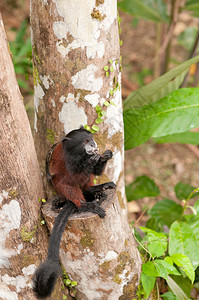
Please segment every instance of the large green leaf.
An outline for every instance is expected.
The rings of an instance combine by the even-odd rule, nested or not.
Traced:
[[[197,0],[188,0],[190,1],[186,1],[186,5],[182,8],[184,9],[188,9],[186,10],[192,11],[194,16],[199,17],[199,1]]]
[[[192,284],[195,278],[195,274],[194,271],[193,266],[190,260],[186,255],[179,253],[175,254],[174,253],[171,257],[174,263],[183,270],[183,271],[188,277],[191,280]]]
[[[141,282],[147,297],[148,298],[150,294],[150,293],[154,287],[156,279],[157,278],[153,276],[149,276],[147,275],[142,272],[141,275]]]
[[[168,274],[171,274],[179,276],[181,275],[174,266],[164,260],[158,259],[156,259],[155,262],[156,266],[163,266],[166,270]]]
[[[151,197],[159,195],[159,189],[156,185],[153,180],[146,176],[138,176],[133,182],[127,186],[126,187],[126,193],[127,199],[128,201],[135,200],[145,197]]]
[[[167,292],[163,294],[161,294],[161,298],[165,300],[178,300],[178,298],[171,292]]]
[[[168,274],[172,274],[179,275],[181,274],[176,270],[177,269],[165,261],[158,259],[157,259],[153,261],[149,261],[142,265],[142,267],[143,273],[147,275],[147,276],[160,277],[166,279],[168,278]]]
[[[153,258],[155,257],[159,257],[164,255],[166,250],[167,250],[167,238],[163,233],[159,233],[155,231],[148,228],[142,227],[140,227],[141,230],[146,233],[146,235],[143,240],[143,242],[147,241],[147,248],[151,254]]]
[[[191,290],[192,288],[192,284],[189,278],[184,276],[180,276],[172,275],[170,276],[183,291],[186,294],[189,299],[190,297]]]
[[[172,258],[174,256],[173,255],[178,253],[181,254],[186,255],[190,260],[195,270],[199,264],[199,253],[198,248],[199,250],[199,245],[196,237],[195,234],[192,229],[189,225],[183,222],[181,222],[175,221],[171,226],[169,234],[169,242],[170,240],[169,247],[169,254]]]
[[[166,279],[168,285],[172,291],[176,296],[178,300],[189,300],[189,299],[184,292],[170,276],[168,276],[167,281]]]
[[[154,141],[157,143],[177,143],[186,144],[199,145],[199,133],[197,132],[182,132],[184,133],[179,133],[165,136],[157,138],[154,138]]]
[[[199,88],[185,88],[174,91],[167,96],[154,103],[151,105],[146,105],[140,108],[136,108],[130,109],[124,112],[125,145],[125,149],[127,150],[137,146],[145,142],[151,138],[149,137],[159,137],[168,135],[176,133],[185,132],[189,130],[199,126]]]
[[[143,1],[137,0],[124,0],[119,2],[118,3],[118,7],[124,11],[134,16],[143,18],[147,20],[150,20],[154,22],[166,22],[169,20],[168,19],[166,15],[166,7],[165,3],[161,0],[157,1],[158,0],[141,0]]]
[[[151,82],[151,83],[131,93],[124,102],[124,113],[126,109],[133,108],[133,107],[137,108],[146,105],[150,104],[164,97],[169,93],[173,91],[178,89],[182,83],[186,74],[188,71],[189,67],[193,64],[198,62],[199,60],[199,55],[187,61],[186,61],[175,68],[171,70],[165,74]]]
[[[165,199],[158,201],[152,208],[149,213],[150,214],[152,218],[156,218],[160,223],[168,226],[169,227],[175,220],[180,218],[181,215],[183,210],[182,206],[178,204],[172,200],[168,199]]]
[[[192,230],[194,235],[195,235],[195,238],[199,246],[199,210],[198,212],[199,206],[198,208],[198,202],[197,204],[196,208],[194,204],[194,207],[197,213],[197,215],[191,217],[193,218],[189,219],[188,224],[191,229]],[[197,203],[198,201],[199,201],[198,199]]]
[[[188,184],[185,184],[181,182],[180,182],[175,186],[175,190],[176,196],[179,200],[186,200],[190,195],[195,188],[196,190],[196,188]],[[192,193],[194,194],[190,197],[193,198],[199,195],[199,193]]]

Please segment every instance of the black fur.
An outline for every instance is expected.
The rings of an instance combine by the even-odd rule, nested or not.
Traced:
[[[80,129],[74,130],[68,133],[64,139],[59,143],[55,144],[51,149],[46,159],[46,170],[47,178],[53,185],[57,193],[57,195],[53,202],[53,207],[57,209],[63,208],[56,219],[50,239],[47,258],[44,263],[39,266],[35,273],[33,284],[33,289],[37,298],[45,298],[51,295],[57,278],[60,274],[59,257],[59,251],[61,238],[69,216],[76,212],[91,212],[99,215],[100,219],[105,217],[105,210],[99,204],[107,198],[103,190],[110,188],[113,189],[117,188],[113,182],[108,182],[100,185],[92,186],[93,175],[101,175],[105,167],[107,161],[112,158],[112,151],[106,150],[101,156],[98,152],[97,146],[90,132],[81,127]],[[50,170],[54,170],[51,174]],[[78,202],[75,202],[77,198]]]
[[[57,278],[60,274],[59,255],[59,250],[61,238],[67,222],[69,216],[73,213],[77,211],[76,206],[70,201],[66,201],[59,215],[57,216],[50,239],[48,250],[48,254],[47,258],[44,263],[40,265],[36,271],[33,283],[33,290],[37,298],[41,299],[50,296],[54,288]]]

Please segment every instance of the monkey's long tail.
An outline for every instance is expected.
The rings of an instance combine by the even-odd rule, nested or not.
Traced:
[[[66,201],[66,203],[63,207],[62,210],[56,218],[52,233],[50,238],[47,257],[44,263],[39,266],[35,273],[33,284],[33,290],[37,298],[41,299],[50,296],[54,288],[57,278],[60,274],[59,255],[60,241],[68,219],[70,215],[76,211],[76,206],[70,201]]]

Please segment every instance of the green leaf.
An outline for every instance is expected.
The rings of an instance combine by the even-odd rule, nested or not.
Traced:
[[[168,285],[172,291],[176,296],[178,299],[179,300],[189,300],[189,299],[183,291],[175,281],[169,276],[168,276],[167,280],[166,280],[168,284]]]
[[[154,22],[164,22],[168,20],[165,15],[165,13],[163,15],[161,9],[159,12],[158,10],[158,6],[151,5],[151,2],[150,4],[145,0],[139,1],[141,0],[125,0],[118,2],[118,7],[124,11],[134,16],[143,18],[147,20],[150,20]],[[153,5],[154,4],[157,2],[153,1]],[[165,11],[166,11],[166,5],[165,7]],[[162,3],[163,6],[163,1],[161,1]]]
[[[92,129],[94,132],[98,132],[99,131],[99,127],[95,125],[94,126],[93,124]]]
[[[140,227],[141,230],[146,233],[146,235],[143,240],[143,242],[147,241],[147,248],[151,254],[153,258],[155,257],[159,257],[164,255],[166,250],[167,250],[167,238],[163,233],[159,233],[155,231],[148,228],[142,227]]]
[[[74,288],[75,285],[76,287],[78,283],[76,282],[78,281],[72,281],[71,284]]]
[[[175,190],[176,196],[179,200],[183,200],[187,199],[192,192],[192,191],[196,188],[188,184],[185,184],[181,182],[180,182],[175,186]],[[194,193],[191,198],[193,198],[199,195],[199,193]]]
[[[171,93],[167,96],[154,103],[151,107],[151,105],[147,105],[140,108],[129,109],[124,112],[125,143],[126,150],[130,149],[139,145],[147,141],[151,137],[159,137],[171,134],[177,133],[184,132],[199,126],[199,104],[198,100],[199,96],[199,88],[186,88],[184,89],[180,89]]]
[[[195,236],[195,238],[199,246],[199,233],[198,235],[199,229],[199,214],[198,212],[196,216],[192,216],[188,221],[188,224],[192,231]]]
[[[96,105],[95,109],[97,113],[101,112],[102,110],[102,108],[98,105]]]
[[[108,101],[106,101],[102,104],[108,107],[110,104]]]
[[[197,132],[189,132],[189,131],[187,132],[179,133],[165,136],[156,138],[153,138],[156,143],[177,143],[186,144],[199,145],[199,133]]]
[[[28,87],[27,83],[20,79],[17,79],[17,81],[19,85],[19,87],[26,89],[28,88]]]
[[[115,106],[116,107],[118,106],[112,101],[110,101],[110,104]]]
[[[87,124],[83,127],[87,130],[90,131],[90,126],[87,125]]]
[[[199,60],[199,55],[191,59],[186,61],[175,68],[171,70],[165,74],[159,77],[153,81],[149,84],[131,93],[124,102],[123,107],[124,107],[124,111],[130,108],[135,107],[142,107],[143,105],[147,105],[156,101],[164,97],[174,90],[178,89],[183,81],[185,76],[188,71],[189,67],[193,64],[198,62]]]
[[[71,284],[71,280],[70,279],[66,279],[66,285],[70,285]]]
[[[111,66],[110,69],[111,72],[115,71],[114,70],[113,66]]]
[[[96,124],[99,124],[103,122],[103,119],[101,118],[97,118],[95,121]]]
[[[153,218],[157,218],[159,222],[170,227],[171,224],[177,219],[179,219],[182,214],[183,210],[182,206],[178,204],[172,200],[168,199],[164,199],[157,202],[156,203],[152,208],[149,213]]]
[[[138,176],[133,182],[127,186],[126,187],[126,194],[128,201],[135,200],[145,197],[151,197],[159,195],[159,189],[156,185],[153,180],[146,176]]]
[[[154,260],[156,261],[149,262],[149,261],[143,265],[142,264],[142,269],[145,274],[149,276],[161,277],[165,279],[167,278],[168,274],[168,273],[165,267],[161,264],[160,264],[158,260]]]
[[[157,277],[159,276],[157,271],[155,267],[155,265],[153,261],[148,261],[144,264],[142,264],[142,269],[143,273],[149,276]]]
[[[171,265],[173,265],[173,261],[171,257],[169,256],[168,256],[164,258],[164,262],[165,261]]]
[[[193,12],[193,16],[199,17],[199,4],[198,0],[189,0],[191,1],[186,1],[186,6],[185,4],[184,9],[188,10]]]
[[[104,66],[104,70],[107,71],[109,70],[109,67],[108,66]]]
[[[196,27],[190,27],[188,26],[178,37],[178,41],[179,45],[183,46],[186,50],[191,51],[193,47],[197,36],[198,30]]]
[[[112,91],[114,90],[110,89],[109,94],[112,96],[114,92]]]
[[[107,71],[106,73],[106,77],[109,77],[109,72]]]
[[[183,222],[181,222],[175,221],[171,226],[169,234],[169,254],[172,258],[173,260],[173,255],[177,255],[176,252],[180,255],[184,255],[186,261],[186,257],[187,257],[191,266],[190,268],[192,269],[196,269],[199,264],[199,245],[196,237],[193,231],[189,225]],[[192,281],[193,281],[193,277],[189,277],[189,276],[186,271],[185,272],[190,279]],[[177,264],[176,261],[172,260]]]
[[[172,292],[169,292],[162,294],[161,297],[162,298],[165,300],[178,300],[178,299]]]
[[[170,276],[182,290],[187,296],[189,299],[190,297],[191,290],[193,286],[189,278],[187,277],[179,276],[172,275]],[[186,276],[186,274],[184,275]]]
[[[195,202],[194,207],[194,208],[198,215],[199,213],[199,199]]]
[[[147,275],[142,272],[141,275],[141,282],[147,297],[148,298],[151,292],[154,287],[156,279],[156,277],[150,276]]]
[[[195,275],[193,267],[189,258],[185,255],[179,253],[177,254],[173,254],[171,257],[173,261],[177,266],[182,268],[182,269],[186,274],[193,284],[194,278],[195,280]]]
[[[158,266],[162,265],[166,270],[168,274],[178,275],[179,276],[181,275],[174,266],[171,265],[171,264],[164,260],[156,259],[155,261],[156,265],[160,265]]]

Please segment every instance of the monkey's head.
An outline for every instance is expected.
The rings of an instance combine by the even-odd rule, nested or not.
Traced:
[[[83,155],[84,154],[91,156],[99,153],[99,150],[97,146],[97,143],[94,141],[93,136],[91,132],[87,130],[82,126],[79,129],[73,130],[66,135],[65,137],[62,141],[65,149],[69,152],[77,155],[79,154]]]

